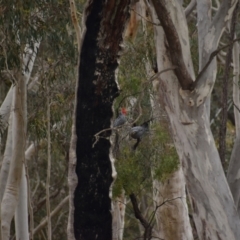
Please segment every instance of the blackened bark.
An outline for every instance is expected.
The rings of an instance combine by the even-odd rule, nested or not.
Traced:
[[[96,140],[94,136],[98,132],[111,126],[111,119],[113,115],[112,106],[114,99],[118,94],[118,88],[115,79],[115,72],[118,66],[118,59],[121,49],[120,45],[123,39],[122,37],[127,20],[129,16],[129,0],[91,0],[85,10],[86,22],[86,30],[83,37],[80,56],[79,75],[77,95],[76,118],[76,133],[77,137],[76,150],[77,162],[76,167],[76,171],[78,178],[78,184],[75,191],[74,200],[74,233],[77,240],[81,239],[88,240],[92,239],[107,240],[112,239],[112,216],[110,212],[111,208],[111,200],[109,194],[112,181],[112,169],[109,155],[111,146],[109,138],[112,131],[106,131],[93,147],[93,144]]]

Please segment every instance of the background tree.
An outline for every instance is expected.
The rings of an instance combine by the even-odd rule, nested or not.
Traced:
[[[73,104],[74,94],[73,85],[75,81],[74,67],[77,63],[77,45],[74,36],[70,16],[68,11],[69,3],[53,2],[26,2],[18,4],[10,1],[1,3],[2,12],[1,16],[0,33],[2,37],[0,54],[1,70],[0,93],[1,137],[1,181],[1,200],[4,193],[4,182],[7,178],[9,166],[12,162],[12,145],[11,135],[16,140],[16,132],[13,128],[9,116],[16,111],[12,106],[12,98],[14,90],[23,79],[27,89],[27,122],[25,138],[26,142],[18,141],[25,145],[21,150],[26,150],[24,166],[27,173],[27,194],[22,202],[28,207],[28,212],[18,204],[20,211],[15,215],[15,224],[11,224],[10,235],[11,239],[19,238],[28,239],[19,235],[19,233],[30,238],[41,239],[46,237],[46,227],[48,222],[45,218],[46,214],[46,191],[47,141],[47,97],[50,97],[51,119],[50,123],[51,145],[52,149],[51,154],[52,164],[50,190],[51,216],[55,223],[52,227],[52,239],[66,238],[66,234],[68,191],[66,178],[71,124],[71,111]],[[77,9],[82,10],[83,2],[79,1]],[[19,223],[27,226],[24,230]],[[45,90],[49,88],[50,96]],[[7,210],[4,204],[1,209]],[[18,130],[25,130],[19,126]],[[8,126],[8,134],[5,130]],[[20,155],[16,154],[19,160]],[[21,210],[26,214],[22,215]],[[20,191],[17,186],[16,191]],[[20,223],[16,219],[21,219]],[[9,237],[4,234],[4,238]]]

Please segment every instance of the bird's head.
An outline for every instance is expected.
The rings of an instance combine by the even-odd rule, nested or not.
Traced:
[[[128,114],[127,113],[127,112],[126,108],[122,107],[124,108],[121,108],[121,113],[124,115]]]

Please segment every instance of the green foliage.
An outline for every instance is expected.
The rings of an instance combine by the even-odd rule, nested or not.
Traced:
[[[34,226],[36,227],[47,215],[45,206],[47,165],[47,145],[46,141],[47,133],[47,96],[50,100],[51,124],[51,159],[52,163],[50,192],[51,198],[51,211],[55,208],[68,193],[67,177],[68,160],[68,155],[71,132],[73,106],[75,91],[77,55],[77,46],[75,33],[71,20],[68,1],[55,0],[47,1],[5,1],[1,1],[0,16],[0,34],[1,38],[0,49],[0,55],[1,79],[5,80],[0,82],[0,103],[2,103],[11,84],[9,72],[17,79],[21,75],[22,67],[22,57],[27,43],[33,50],[33,45],[36,40],[41,42],[37,54],[30,80],[30,85],[33,80],[38,79],[38,82],[33,89],[28,89],[27,96],[28,113],[27,136],[27,148],[31,142],[41,145],[31,161],[27,162],[29,174],[30,191],[32,196],[31,203],[33,207],[34,217]],[[52,239],[67,239],[66,233],[66,229],[68,213],[68,205],[66,204],[56,216],[51,220],[55,223],[52,229]],[[39,232],[35,234],[34,239],[45,239],[47,230],[46,227]],[[79,19],[81,18],[79,12],[82,12],[85,0],[76,1]],[[2,134],[2,156],[4,149],[4,143],[6,142],[7,130]]]
[[[118,131],[119,136],[117,144],[119,150],[115,155],[116,160],[115,165],[117,173],[117,178],[113,186],[113,198],[119,197],[124,190],[126,196],[133,193],[141,199],[145,199],[144,204],[154,211],[152,195],[152,190],[153,180],[165,181],[178,168],[179,164],[178,157],[174,148],[168,126],[165,120],[162,121],[160,116],[150,122],[150,127],[149,131],[143,138],[135,151],[132,148],[136,141],[128,137],[129,126],[124,127]],[[117,109],[122,106],[127,107],[128,111],[127,117],[130,124],[139,116],[141,108],[141,115],[135,125],[139,125],[153,117],[151,100],[155,93],[152,91],[152,84],[149,80],[150,77],[146,67],[148,63],[153,64],[155,60],[155,48],[153,40],[153,29],[151,23],[147,27],[147,32],[143,32],[139,31],[134,42],[129,41],[125,43],[126,47],[121,59],[118,78],[121,89],[121,94],[115,102],[115,108]],[[132,203],[128,203],[126,211],[124,236],[127,240],[139,237],[138,232],[138,225],[133,212],[132,207],[128,207]]]
[[[160,165],[155,169],[155,173],[154,177],[160,181],[162,181],[162,182],[168,179],[172,173],[178,169],[179,165],[178,155],[177,155],[176,151],[173,146],[172,148],[168,149],[164,155],[162,156],[158,165]]]
[[[158,152],[157,156],[153,157],[158,160],[155,160],[154,178],[158,179],[160,181],[165,181],[172,173],[178,169],[179,165],[179,161],[177,153],[175,148],[172,142],[171,137],[169,133],[168,126],[162,125],[156,125],[155,123],[154,127],[155,133],[152,139],[153,143],[156,147],[161,144],[161,151],[158,151]]]
[[[133,192],[138,192],[143,187],[144,183],[147,180],[146,175],[150,174],[150,169],[146,167],[147,163],[141,151],[133,151],[127,146],[125,146],[121,151],[120,158],[117,160],[116,165],[117,170],[118,174],[117,179],[114,185],[113,192],[113,196],[116,197],[120,195],[122,190],[123,188],[128,196],[130,194]]]
[[[169,134],[168,128],[156,123],[151,125],[151,129],[149,134],[144,137],[140,143],[136,151],[133,151],[132,148],[134,141],[127,140],[126,137],[123,141],[120,148],[121,149],[117,157],[116,166],[117,171],[118,175],[113,188],[113,196],[116,197],[120,195],[123,188],[128,196],[131,193],[139,193],[145,188],[151,189],[152,181],[154,179],[158,179],[159,181],[163,181],[167,180],[172,173],[178,169],[179,163],[178,156]]]

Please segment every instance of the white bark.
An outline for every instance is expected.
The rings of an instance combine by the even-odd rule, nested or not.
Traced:
[[[209,59],[212,53],[217,49],[220,39],[225,28],[228,22],[231,17],[237,1],[235,0],[230,1],[226,0],[223,1],[218,11],[215,15],[213,19],[210,24],[210,16],[209,1],[205,0],[204,2],[198,0],[198,21],[200,25],[200,29],[202,33],[202,36],[199,36],[199,43],[200,59],[199,63],[201,64],[199,69],[201,70]],[[216,60],[213,60],[206,70],[203,73],[200,77],[196,87],[196,99],[195,99],[197,107],[200,106],[211,92],[215,82],[217,69],[216,66]]]
[[[26,240],[29,239],[29,235],[28,216],[28,195],[27,182],[25,168],[23,165],[22,172],[22,176],[19,191],[19,198],[15,214],[15,228],[16,238],[17,240],[26,239]]]
[[[22,72],[23,76],[19,74],[19,78],[14,88],[13,93],[13,124],[12,131],[13,135],[12,146],[13,151],[12,154],[12,159],[9,171],[7,182],[6,190],[5,190],[1,206],[1,216],[2,240],[9,238],[11,221],[13,217],[16,208],[19,195],[19,189],[22,175],[22,171],[24,159],[24,153],[26,138],[26,120],[27,116],[26,97],[26,86],[30,78],[35,60],[37,51],[39,47],[40,42],[35,42],[32,50],[29,44],[26,45],[23,56],[23,68]],[[28,221],[25,217],[25,225],[28,225]],[[23,229],[17,231],[19,234]],[[21,225],[17,223],[17,227]],[[22,182],[26,184],[25,180]]]
[[[29,44],[26,45],[25,50],[23,57],[23,72],[26,83],[27,84],[28,84],[32,71],[34,64],[36,56],[37,51],[40,45],[40,42],[35,42],[33,46],[34,46],[34,49],[33,50],[31,49]],[[6,129],[11,110],[12,101],[13,91],[14,86],[11,86],[4,101],[1,106],[0,109],[1,122],[2,130]]]
[[[161,182],[157,180],[158,179],[153,180],[153,197],[155,209],[155,218],[156,220],[154,237],[155,236],[161,239],[182,239],[191,240],[193,239],[191,226],[188,215],[188,209],[186,201],[185,185],[185,181],[182,170],[180,165],[180,168],[174,172],[169,177],[165,182]],[[154,95],[151,99],[152,109],[153,113],[153,117],[159,121],[159,124],[165,123],[168,127],[168,123],[166,123],[164,117],[160,117],[164,114],[162,107],[160,103],[158,88],[158,80],[154,80],[153,83]],[[158,41],[164,43],[164,35],[162,29],[157,32],[158,36]],[[150,7],[153,22],[157,22],[157,17],[152,7]],[[151,75],[149,62],[146,62],[146,69],[149,77]],[[169,203],[163,204],[160,208],[159,206],[167,199],[175,199]],[[160,162],[155,164],[161,164],[161,160],[158,155],[156,158]],[[169,77],[171,77],[171,70]],[[167,75],[170,72],[166,72]]]
[[[25,119],[26,111],[26,80],[22,77],[17,82],[14,89],[13,106],[13,146],[12,159],[11,163],[6,187],[1,206],[1,216],[2,240],[9,240],[10,230],[10,225],[16,208],[19,195],[19,187],[21,179],[22,174],[22,170],[24,159],[25,140],[25,136],[26,132],[25,133],[26,125]]]
[[[33,240],[33,236],[34,222],[33,210],[32,203],[32,194],[31,194],[29,178],[27,165],[29,160],[32,158],[38,148],[38,146],[41,147],[42,143],[42,141],[40,141],[39,145],[36,145],[35,143],[32,143],[25,152],[25,163],[26,175],[25,173],[27,183],[28,199],[28,203],[29,221],[29,239],[32,240]]]
[[[7,140],[4,153],[2,165],[0,173],[0,202],[1,202],[3,197],[7,181],[9,170],[10,164],[12,157],[12,149],[13,151],[12,144],[12,114],[11,114],[9,122],[8,132],[7,136]]]
[[[1,119],[0,117],[1,125],[1,131],[5,130],[7,128],[8,124],[9,118],[11,111],[12,102],[13,90],[13,88],[15,87],[11,86],[0,108],[0,115]]]
[[[156,209],[156,227],[157,233],[159,238],[164,239],[181,239],[192,240],[193,238],[192,231],[188,215],[188,209],[186,201],[185,185],[185,181],[182,170],[181,165],[178,170],[172,173],[172,175],[164,182],[160,182],[157,180],[153,180],[153,197]],[[158,54],[164,54],[165,48],[162,43],[164,43],[164,33],[161,27],[155,27],[155,36],[157,36],[156,43],[159,50],[157,53]],[[162,111],[160,108],[160,103],[161,101],[158,95],[158,88],[156,87],[155,92],[156,95],[154,99],[153,108],[154,114],[159,117]],[[167,203],[158,208],[158,206],[167,199],[175,199],[169,204]],[[167,78],[171,79],[172,75],[172,71],[168,71],[163,75]],[[154,23],[157,19],[157,18],[154,10],[151,8]],[[164,64],[158,55],[157,56],[158,66]],[[163,68],[164,67],[159,67],[159,73]],[[160,86],[155,84],[153,85],[158,87]],[[160,121],[166,121],[164,120],[160,118]]]
[[[124,222],[126,203],[126,198],[124,192],[123,192],[119,198],[118,196],[114,202],[113,200],[113,210],[112,208],[113,214],[112,212],[113,218],[113,224],[112,222],[113,228],[113,240],[122,240],[123,238],[124,226]]]
[[[182,91],[179,87],[178,80],[174,73],[170,78],[169,74],[163,74],[160,81],[160,93],[165,105],[172,128],[175,145],[182,164],[193,210],[193,215],[198,234],[199,239],[209,239],[213,240],[226,239],[240,239],[240,221],[234,205],[233,199],[226,180],[211,131],[207,112],[203,104],[206,98],[211,92],[215,79],[215,69],[208,67],[199,80],[196,88],[194,92]],[[185,65],[194,80],[194,75],[191,60],[186,21],[180,8],[176,1],[166,1],[167,7],[178,33],[181,44]],[[207,56],[209,57],[213,49],[216,48],[225,24],[228,20],[233,10],[233,6],[229,9],[228,1],[223,1],[220,12],[216,14],[207,34],[204,40],[204,45]],[[167,50],[163,48],[162,43],[159,39],[161,32],[159,32],[159,27],[156,27],[157,53],[159,71],[167,68],[172,65],[168,57]]]
[[[188,207],[186,201],[185,182],[183,173],[181,167],[171,175],[165,182],[161,183],[155,180],[153,184],[154,190],[154,200],[156,209],[157,233],[159,234],[158,237],[162,239],[177,239],[192,240],[193,238],[192,231],[188,215]]]
[[[33,49],[32,50],[30,44],[26,44],[26,45],[23,56],[23,72],[26,83],[26,85],[28,85],[32,71],[36,57],[38,49],[40,45],[40,41],[35,41],[33,45]]]
[[[28,186],[26,177],[26,173],[24,165],[22,165],[22,175],[19,188],[19,197],[17,206],[15,214],[15,227],[16,235],[17,239],[28,239],[29,237],[28,214]],[[32,71],[36,57],[40,42],[35,42],[33,46],[33,49],[31,49],[29,44],[26,45],[23,56],[23,76],[24,92],[22,91],[23,106],[24,130],[24,134],[26,134],[27,117],[26,100],[26,87],[29,81]],[[24,161],[24,158],[21,160]]]

